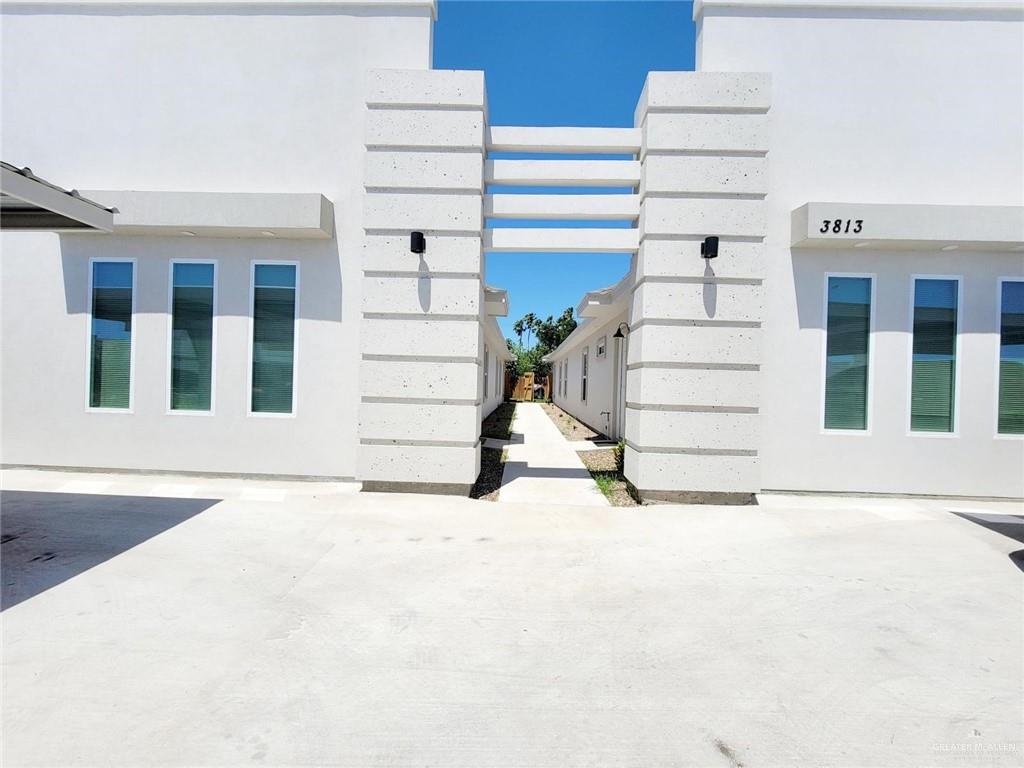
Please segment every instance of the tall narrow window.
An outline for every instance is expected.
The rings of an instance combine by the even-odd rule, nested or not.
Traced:
[[[489,396],[490,359],[489,350],[485,345],[484,352],[484,369],[483,374],[484,379],[483,381],[484,397],[485,401]]]
[[[170,409],[177,411],[210,411],[212,402],[213,335],[215,267],[213,263],[172,262]]]
[[[272,413],[287,414],[293,412],[295,325],[297,305],[297,265],[256,263],[253,272],[253,299],[252,316],[253,330],[252,349],[251,412],[256,413]]]
[[[92,263],[90,384],[89,405],[94,408],[129,409],[131,405],[131,371],[134,266],[131,261],[97,261]]]
[[[998,430],[999,434],[1024,434],[1024,281],[1007,281],[1002,282],[1000,288],[1000,350],[999,375]]]
[[[582,355],[581,370],[581,400],[586,403],[587,397],[588,373],[588,366],[589,348],[584,348]]]
[[[948,433],[954,431],[954,415],[958,313],[958,281],[954,279],[921,278],[914,281],[914,288],[910,425],[912,431]]]
[[[871,304],[871,277],[829,277],[827,281],[827,305],[824,425],[826,429],[843,430],[867,430]]]

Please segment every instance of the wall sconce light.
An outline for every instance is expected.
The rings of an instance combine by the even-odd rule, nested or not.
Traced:
[[[718,255],[719,236],[710,236],[705,238],[701,245],[701,249],[700,251],[702,258],[709,259],[716,258]]]
[[[421,254],[425,252],[426,246],[424,233],[419,231],[412,231],[410,239],[410,249],[412,253]]]
[[[623,327],[625,327],[627,335],[630,330],[628,323],[622,321],[618,326],[616,331],[613,335],[613,338],[618,339],[624,339],[625,335],[622,330]]]

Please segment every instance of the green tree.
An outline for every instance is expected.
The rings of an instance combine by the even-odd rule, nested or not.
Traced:
[[[577,326],[573,314],[573,310],[570,306],[556,320],[552,315],[543,321],[530,312],[513,325],[513,329],[519,337],[519,344],[507,339],[508,347],[515,357],[514,370],[517,376],[532,371],[539,375],[548,375],[551,366],[543,361],[543,357],[559,346]],[[536,343],[532,348],[529,344],[531,331],[535,337]],[[527,333],[527,344],[523,344],[521,335]]]

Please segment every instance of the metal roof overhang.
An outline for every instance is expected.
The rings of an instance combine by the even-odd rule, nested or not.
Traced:
[[[110,233],[113,229],[113,210],[82,197],[75,191],[62,189],[33,175],[28,167],[21,169],[3,162],[0,166],[0,229],[7,231],[34,231],[67,232],[95,231]]]

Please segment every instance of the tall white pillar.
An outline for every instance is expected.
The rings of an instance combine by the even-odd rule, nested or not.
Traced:
[[[378,70],[370,73],[367,91],[363,261],[359,441],[358,474],[365,490],[467,494],[479,473],[481,388],[480,381],[482,290],[482,206],[486,108],[483,72]],[[410,252],[410,232],[421,231],[426,235],[426,252],[420,255]]]
[[[625,472],[644,498],[678,502],[745,503],[760,489],[758,461],[761,336],[766,219],[769,77],[765,74],[686,72],[650,72],[634,118],[642,132],[640,241],[629,321]],[[719,236],[719,257],[708,261],[700,257],[700,244],[706,236]]]

